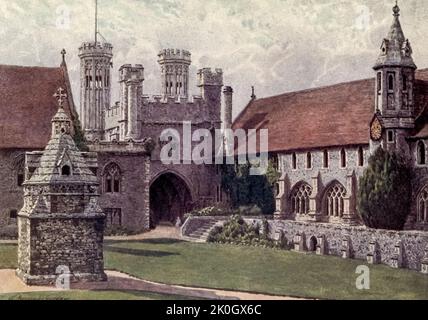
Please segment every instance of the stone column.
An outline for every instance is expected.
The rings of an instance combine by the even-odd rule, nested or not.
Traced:
[[[128,91],[128,123],[127,138],[130,138],[136,140],[138,139],[138,91],[139,81],[127,81]]]
[[[312,193],[309,200],[309,206],[310,208],[308,216],[308,220],[313,221],[320,221],[321,219],[321,210],[318,206],[319,186],[319,175],[312,177]]]
[[[353,225],[357,223],[356,204],[356,180],[355,171],[351,174],[347,175],[346,186],[346,190],[347,192],[345,197],[344,198],[344,213],[342,218],[344,222],[348,224]]]

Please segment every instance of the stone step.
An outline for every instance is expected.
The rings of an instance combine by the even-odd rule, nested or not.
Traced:
[[[219,221],[215,219],[212,219],[208,221],[205,221],[199,226],[197,230],[192,231],[188,236],[183,237],[183,239],[194,242],[206,242],[210,233],[216,226],[220,226],[224,224],[224,221]]]

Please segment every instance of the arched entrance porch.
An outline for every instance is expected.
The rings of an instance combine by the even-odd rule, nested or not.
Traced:
[[[178,218],[183,219],[184,214],[192,210],[192,197],[190,189],[184,179],[172,172],[166,172],[155,178],[150,187],[150,227],[154,228],[161,223],[168,223],[175,224]]]

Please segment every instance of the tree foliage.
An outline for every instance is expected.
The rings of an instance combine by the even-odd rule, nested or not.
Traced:
[[[80,150],[84,152],[90,151],[87,145],[87,142],[82,129],[80,121],[77,114],[75,115],[74,116],[73,126],[74,132],[73,139],[75,143],[79,150]]]
[[[396,230],[402,230],[406,221],[411,202],[411,172],[405,162],[394,153],[390,153],[379,147],[374,154],[370,157],[368,166],[359,182],[358,199],[358,210],[364,222],[368,227],[373,228]]]
[[[248,163],[244,165],[224,165],[222,172],[222,188],[230,197],[232,207],[237,208],[243,206],[250,206],[255,205],[259,207],[264,214],[273,214],[275,210],[275,202],[274,187],[279,177],[279,174],[270,161],[265,175],[250,175],[250,166]]]

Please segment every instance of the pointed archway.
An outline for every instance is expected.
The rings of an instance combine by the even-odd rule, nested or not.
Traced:
[[[150,187],[150,227],[154,228],[161,223],[168,223],[175,224],[178,218],[183,219],[184,214],[192,210],[192,195],[187,183],[180,177],[176,174],[169,172],[160,175],[153,181]]]

